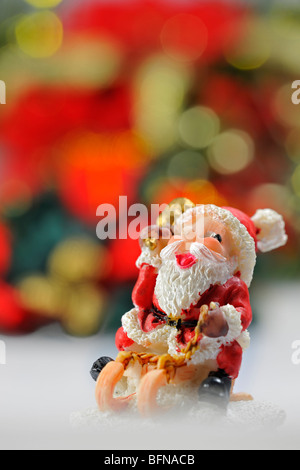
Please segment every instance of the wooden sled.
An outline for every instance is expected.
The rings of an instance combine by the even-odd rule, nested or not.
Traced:
[[[167,354],[159,356],[158,355],[143,353],[139,354],[131,352],[121,352],[115,361],[111,361],[104,367],[99,376],[96,385],[96,399],[98,406],[101,411],[120,411],[126,409],[132,399],[136,396],[138,409],[142,416],[149,416],[162,409],[157,402],[157,395],[160,388],[168,384],[178,384],[189,381],[196,381],[200,385],[208,376],[211,371],[209,368],[198,365],[191,364],[185,357],[180,357],[175,358]],[[132,373],[140,378],[140,383],[137,392],[125,397],[114,397],[115,388],[124,375],[131,375]],[[244,394],[234,394],[231,390],[231,401],[248,401],[253,399],[250,395]]]

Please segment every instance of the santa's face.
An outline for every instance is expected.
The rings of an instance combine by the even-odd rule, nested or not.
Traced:
[[[237,262],[230,233],[226,226],[218,220],[207,216],[191,214],[190,218],[186,219],[183,226],[175,227],[175,235],[170,240],[168,244],[160,253],[162,263],[157,278],[155,294],[161,309],[169,315],[177,317],[181,315],[183,310],[187,310],[197,303],[204,292],[212,285],[223,284],[234,275],[237,267]]]

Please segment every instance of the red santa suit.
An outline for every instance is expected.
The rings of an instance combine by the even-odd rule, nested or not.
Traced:
[[[208,305],[212,302],[218,303],[225,317],[229,327],[229,332],[226,337],[212,338],[203,335],[199,337],[199,347],[190,360],[199,364],[211,359],[216,360],[218,367],[223,370],[233,379],[238,376],[241,364],[243,349],[248,346],[249,340],[247,329],[251,323],[252,317],[248,288],[251,283],[256,262],[256,252],[267,252],[286,244],[287,238],[285,231],[285,226],[282,216],[270,209],[258,210],[255,215],[251,218],[239,210],[228,207],[222,208],[212,205],[199,205],[188,210],[175,222],[178,226],[188,219],[200,216],[218,220],[230,230],[233,246],[238,247],[237,259],[239,272],[222,284],[211,285],[208,290],[201,295],[197,304],[192,305],[189,309],[181,312],[182,320],[173,326],[166,314],[161,308],[154,294],[159,264],[159,260],[148,253],[141,263],[139,277],[133,292],[133,301],[135,308],[122,317],[123,327],[119,329],[116,335],[116,345],[119,350],[130,349],[135,342],[145,348],[149,343],[153,344],[160,335],[155,333],[160,331],[168,344],[170,354],[178,354],[183,347],[194,337],[196,322],[199,317],[201,305]]]
[[[250,303],[249,293],[246,283],[237,275],[229,279],[225,284],[211,286],[200,298],[197,304],[193,306],[187,311],[182,312],[184,319],[179,326],[177,338],[179,349],[184,347],[195,335],[195,329],[199,316],[201,306],[208,305],[212,302],[218,303],[222,307],[227,305],[231,305],[239,312],[243,331],[248,328],[252,320],[252,313]],[[162,311],[154,294],[155,283],[157,276],[156,269],[147,264],[141,266],[138,280],[133,291],[133,300],[134,304],[138,309],[138,320],[140,328],[143,332],[148,333],[157,328],[164,325],[168,322],[168,316]],[[231,344],[221,346],[217,359],[218,367],[226,372],[230,377],[235,378],[238,376],[242,360],[242,348],[238,342],[234,340]],[[122,327],[117,332],[116,339],[116,345],[119,350],[123,350],[129,348],[133,343]],[[200,343],[203,338],[200,335]]]

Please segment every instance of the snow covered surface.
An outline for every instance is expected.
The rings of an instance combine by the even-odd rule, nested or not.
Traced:
[[[100,412],[96,407],[84,411],[72,413],[70,421],[72,426],[80,432],[93,430],[96,434],[103,433],[110,436],[118,434],[122,437],[122,446],[127,445],[131,447],[134,441],[137,448],[153,448],[154,436],[157,444],[160,442],[164,444],[164,448],[172,448],[178,441],[179,436],[188,436],[188,440],[180,438],[180,444],[188,445],[189,449],[196,449],[203,444],[203,438],[213,434],[222,442],[222,437],[229,433],[231,437],[238,437],[239,433],[254,437],[256,433],[272,432],[284,423],[286,417],[284,411],[274,404],[266,402],[236,402],[229,405],[227,412],[223,412],[215,406],[201,403],[195,401],[193,405],[173,414],[160,415],[149,418],[142,418],[131,411],[119,414],[108,412]],[[213,446],[218,441],[213,441]]]
[[[6,347],[6,365],[0,365],[0,449],[103,449],[110,450],[158,449],[300,449],[300,366],[292,362],[293,343],[300,338],[299,282],[258,285],[251,289],[252,304],[257,316],[257,323],[251,327],[252,344],[245,354],[241,373],[236,385],[236,392],[244,391],[253,395],[256,400],[252,403],[231,403],[227,416],[220,416],[214,408],[202,409],[194,405],[187,414],[183,409],[178,412],[175,421],[170,417],[155,417],[151,420],[142,420],[136,416],[101,416],[96,409],[94,394],[95,384],[89,376],[89,371],[94,360],[103,355],[115,357],[116,353],[112,336],[100,334],[90,338],[73,338],[64,334],[59,325],[52,325],[29,335],[17,337],[0,336]]]

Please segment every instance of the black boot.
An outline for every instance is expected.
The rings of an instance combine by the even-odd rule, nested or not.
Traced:
[[[220,370],[217,372],[212,372],[209,376],[201,385],[198,392],[199,396],[199,401],[214,404],[221,408],[221,409],[226,410],[230,400],[230,396],[232,381],[228,375],[224,371]]]
[[[104,356],[100,358],[95,362],[94,363],[90,372],[91,375],[94,380],[97,381],[98,377],[100,374],[105,365],[110,362],[114,360],[113,359],[109,357]]]

